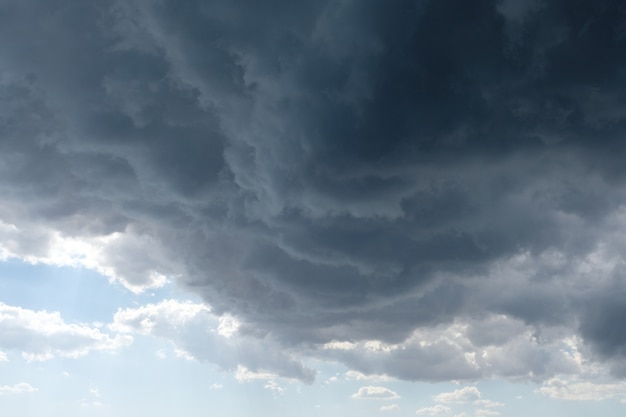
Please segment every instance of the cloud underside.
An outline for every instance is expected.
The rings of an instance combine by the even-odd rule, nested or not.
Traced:
[[[172,281],[204,298],[217,316],[228,313],[241,321],[238,333],[286,351],[292,368],[273,367],[271,371],[310,381],[312,374],[297,358],[311,356],[342,362],[358,371],[412,380],[470,379],[491,376],[548,380],[556,375],[607,372],[619,378],[626,374],[626,336],[617,328],[626,316],[623,254],[626,247],[625,173],[623,159],[626,27],[618,2],[600,1],[415,1],[241,2],[235,5],[225,1],[107,1],[26,0],[3,6],[4,23],[0,26],[0,193],[0,258],[40,263],[89,267],[137,293]],[[251,358],[241,353],[224,359],[232,367]]]

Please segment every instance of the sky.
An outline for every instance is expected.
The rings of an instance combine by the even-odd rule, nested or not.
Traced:
[[[482,417],[623,415],[626,410],[626,141],[626,6],[615,0],[0,0],[0,408],[10,415],[82,417],[189,416],[223,415],[236,417],[397,416]]]

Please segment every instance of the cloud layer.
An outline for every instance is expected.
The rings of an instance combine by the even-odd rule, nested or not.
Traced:
[[[0,27],[0,193],[0,257],[55,264],[88,266],[136,292],[159,286],[169,279],[204,298],[218,315],[229,313],[240,321],[239,333],[253,339],[271,339],[278,349],[337,360],[365,373],[383,373],[410,380],[472,379],[488,375],[546,379],[562,373],[588,373],[584,364],[600,364],[617,378],[626,375],[626,337],[614,328],[626,316],[623,258],[626,226],[624,153],[626,24],[618,1],[515,1],[301,1],[122,1],[26,0],[3,6],[4,23]],[[138,326],[136,320],[165,310],[120,312],[117,320],[138,332],[179,337],[169,328]],[[380,361],[364,345],[375,340],[386,346],[406,346]],[[272,370],[306,380],[313,377],[294,360],[294,368]],[[210,338],[184,348],[195,356],[212,343]],[[357,349],[322,349],[331,342],[353,343]],[[453,342],[450,331],[465,326]],[[405,367],[412,362],[438,366]],[[428,344],[415,341],[428,333]]]

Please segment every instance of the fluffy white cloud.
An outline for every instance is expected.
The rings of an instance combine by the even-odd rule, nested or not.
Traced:
[[[392,404],[390,405],[385,405],[380,407],[380,411],[382,412],[386,412],[397,411],[401,408],[396,404]]]
[[[67,357],[77,357],[82,356],[92,351],[116,351],[134,342],[130,335],[118,335],[112,336],[102,332],[97,326],[80,323],[68,323],[63,320],[59,312],[35,311],[0,303],[0,346],[5,349],[19,351],[25,359],[38,361],[50,359],[56,356]]]
[[[124,333],[133,333],[147,335],[167,336],[175,333],[191,323],[199,317],[205,319],[212,329],[217,328],[217,317],[210,315],[210,308],[203,304],[193,303],[189,301],[179,301],[170,299],[161,301],[157,304],[150,304],[134,308],[120,309],[114,316],[113,322],[108,326],[111,330]]]
[[[580,381],[555,377],[545,382],[537,391],[542,394],[552,398],[576,401],[591,401],[598,400],[617,399],[621,401],[626,401],[626,382],[606,383],[596,383],[589,381]]]
[[[449,407],[438,404],[431,407],[426,407],[416,410],[416,415],[437,416],[444,416],[450,414],[453,410]]]
[[[122,232],[116,232],[105,235],[81,236],[66,235],[45,225],[30,224],[18,226],[14,224],[4,223],[0,217],[0,261],[13,258],[34,264],[40,263],[55,266],[85,267],[96,271],[106,276],[112,281],[117,281],[133,292],[138,293],[150,288],[156,288],[164,285],[169,277],[174,277],[182,273],[182,266],[176,262],[169,259],[160,243],[151,235],[131,227]]]
[[[401,397],[395,392],[385,387],[377,386],[366,386],[360,388],[357,392],[352,395],[352,398],[361,399],[373,399],[384,400],[397,399]]]
[[[350,350],[354,349],[357,345],[355,343],[346,341],[334,341],[326,343],[322,346],[323,349],[336,350]]]
[[[481,399],[481,394],[478,388],[474,386],[468,386],[449,392],[440,393],[432,398],[438,402],[452,404],[471,404],[478,408],[475,412],[475,416],[481,416],[498,415],[500,413],[489,409],[496,407],[500,407],[504,405],[503,403],[493,401],[485,399]],[[459,416],[465,415],[465,413],[461,413]]]
[[[477,387],[473,386],[469,386],[450,392],[442,393],[435,396],[434,400],[438,402],[449,403],[466,403],[475,401],[480,399],[480,392]]]
[[[0,362],[7,362],[8,360],[8,358],[5,352],[0,351]]]
[[[5,385],[0,387],[0,395],[9,394],[18,394],[36,392],[38,389],[34,387],[27,383],[22,382],[11,386]]]

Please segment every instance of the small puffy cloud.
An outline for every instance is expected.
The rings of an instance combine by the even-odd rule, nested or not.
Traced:
[[[556,377],[547,381],[536,391],[548,397],[565,400],[580,401],[595,401],[613,399],[617,399],[621,401],[626,401],[626,382],[604,383],[596,383],[588,381],[580,381],[564,379]]]
[[[136,308],[120,309],[114,316],[113,323],[109,324],[109,329],[119,332],[147,335],[151,334],[156,335],[166,335],[184,327],[203,313],[210,313],[210,308],[203,304],[193,303],[189,301],[168,300],[164,300],[156,304],[149,304]],[[206,316],[212,318],[212,316]]]
[[[36,311],[0,303],[0,332],[3,336],[0,340],[0,347],[9,350],[18,350],[27,361],[43,361],[57,356],[74,358],[85,355],[92,351],[116,351],[132,343],[134,339],[129,335],[118,335],[112,336],[101,331],[97,326],[80,323],[68,323],[63,320],[59,312]]]
[[[218,383],[213,383],[209,388],[209,389],[214,390],[219,390],[223,389],[223,385]]]
[[[434,401],[445,403],[466,403],[475,401],[480,400],[480,392],[477,387],[473,386],[469,386],[456,390],[452,392],[448,392],[439,394],[434,397]]]
[[[444,416],[449,414],[453,411],[450,409],[452,408],[438,404],[431,407],[426,407],[416,410],[416,415],[433,416]]]
[[[359,399],[373,399],[384,400],[397,399],[401,397],[395,392],[385,387],[377,386],[366,386],[360,388],[357,392],[352,395],[352,398]]]
[[[326,384],[330,384],[339,381],[339,379],[337,375],[330,377],[324,382]]]
[[[385,405],[380,407],[380,411],[383,412],[388,412],[397,411],[401,408],[396,404],[392,404],[390,405]]]
[[[0,395],[11,394],[19,394],[36,392],[38,389],[25,382],[21,382],[12,386],[5,385],[0,387]]]
[[[271,391],[274,396],[282,395],[284,393],[285,389],[281,386],[274,380],[272,379],[273,380],[269,380],[265,383],[264,388],[270,391]]]
[[[0,362],[8,362],[8,358],[5,352],[0,351]]]

